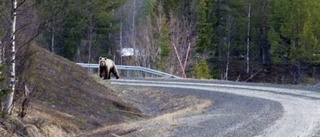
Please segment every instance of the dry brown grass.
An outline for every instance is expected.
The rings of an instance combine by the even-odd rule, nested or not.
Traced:
[[[162,115],[152,118],[138,121],[125,123],[109,126],[104,127],[88,133],[80,135],[79,137],[108,136],[133,136],[150,137],[148,136],[159,137],[170,136],[178,127],[184,124],[184,120],[179,119],[186,116],[198,114],[206,110],[206,108],[212,105],[212,101],[206,100],[196,99],[200,102],[198,102],[193,105],[186,108],[174,111],[170,113],[166,113]]]
[[[20,62],[18,66],[18,72],[20,84],[19,86],[22,87],[26,84],[32,92],[29,98],[30,100],[30,105],[27,111],[27,114],[22,121],[22,126],[30,125],[34,125],[33,128],[28,128],[18,129],[14,127],[8,127],[17,133],[11,133],[18,136],[29,136],[31,131],[38,132],[40,136],[73,136],[77,134],[95,129],[103,126],[117,124],[125,121],[126,117],[136,117],[136,115],[120,112],[125,111],[139,113],[140,111],[124,101],[113,91],[109,88],[97,82],[90,76],[88,74],[86,70],[75,63],[35,46],[31,46],[28,50],[24,49],[19,53],[25,53],[19,55],[18,60],[26,59],[25,63]],[[2,135],[1,131],[11,124],[10,123],[5,118],[2,122],[2,129],[0,126],[0,136],[6,135],[5,130]],[[18,95],[22,95],[22,90],[18,90]],[[19,99],[16,104],[19,105]],[[9,125],[5,125],[5,123],[9,123]]]
[[[30,49],[22,52],[27,54],[20,55],[18,58],[26,59],[27,61],[18,65],[19,85],[18,89],[22,89],[26,84],[32,92],[29,97],[30,101],[26,116],[22,119],[14,115],[0,120],[0,136],[8,136],[17,137],[21,136],[38,137],[49,137],[92,136],[103,136],[103,137],[120,135],[129,136],[166,136],[176,129],[179,125],[184,123],[179,118],[185,116],[186,114],[190,115],[200,113],[213,103],[207,100],[203,100],[193,96],[181,96],[169,95],[164,92],[151,90],[147,88],[139,89],[134,88],[124,89],[121,87],[111,86],[108,81],[101,82],[100,78],[93,76],[89,76],[86,70],[72,62],[33,45]],[[156,107],[159,112],[155,117],[150,118],[147,113],[143,114],[135,106],[137,104],[146,108],[151,108]],[[22,90],[18,90],[17,94],[21,96]],[[17,114],[19,111],[19,107],[15,108]],[[19,105],[20,99],[15,103]],[[128,91],[128,94],[124,91]]]
[[[124,87],[113,85],[111,87],[119,91],[123,91],[120,94],[123,98],[131,102],[136,105],[144,107],[142,109],[145,114],[150,115],[146,119],[142,119],[104,127],[84,134],[81,134],[80,137],[95,137],[99,136],[104,137],[129,136],[150,137],[148,136],[158,137],[162,137],[169,136],[179,128],[185,122],[183,119],[184,117],[198,114],[207,110],[205,109],[213,104],[213,102],[208,100],[202,99],[198,97],[189,95],[190,96],[186,96],[177,94],[172,94],[160,90],[156,90],[152,88],[146,88]],[[158,113],[153,113],[154,110]],[[110,85],[107,82],[106,85]]]

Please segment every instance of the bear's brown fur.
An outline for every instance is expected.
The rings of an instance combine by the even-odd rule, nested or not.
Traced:
[[[116,67],[115,63],[111,60],[105,57],[100,57],[99,60],[99,76],[102,77],[100,78],[105,77],[103,79],[110,79],[111,77],[111,73],[113,73],[115,75],[116,79],[119,79],[119,74]],[[103,75],[104,73],[104,76]]]

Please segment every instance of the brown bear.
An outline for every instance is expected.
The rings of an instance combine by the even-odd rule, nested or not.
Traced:
[[[99,60],[99,69],[100,75],[98,76],[102,77],[100,78],[105,77],[102,79],[110,79],[111,77],[111,73],[113,73],[115,75],[116,79],[119,79],[119,74],[118,72],[115,64],[112,60],[105,57],[100,57]],[[104,72],[104,76],[103,75]]]

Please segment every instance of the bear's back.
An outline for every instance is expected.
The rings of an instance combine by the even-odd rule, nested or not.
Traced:
[[[106,59],[105,62],[106,62],[106,66],[114,66],[115,65],[113,61],[110,59]]]

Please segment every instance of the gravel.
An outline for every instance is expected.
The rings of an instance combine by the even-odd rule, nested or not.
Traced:
[[[318,136],[319,131],[320,113],[320,95],[317,86],[300,86],[284,85],[286,86],[267,84],[260,84],[228,82],[212,80],[211,81],[205,80],[176,80],[167,79],[127,80],[126,79],[112,81],[112,84],[131,86],[151,87],[173,93],[184,95],[193,95],[214,101],[214,105],[208,108],[206,112],[199,114],[182,117],[178,120],[184,124],[178,125],[178,130],[175,130],[170,136],[184,137],[185,136],[198,136],[203,137],[210,136],[236,136],[240,137],[251,136]]]
[[[254,136],[261,132],[270,125],[282,115],[282,107],[280,103],[273,101],[265,99],[261,99],[250,97],[228,94],[229,93],[210,92],[203,90],[197,90],[196,92],[193,90],[187,90],[179,88],[174,89],[170,88],[161,89],[170,92],[177,93],[185,95],[195,95],[201,98],[214,100],[215,103],[208,109],[205,113],[188,117],[182,119],[187,123],[181,127],[173,136],[182,137],[209,136],[207,137],[220,136],[229,137],[242,136]]]

